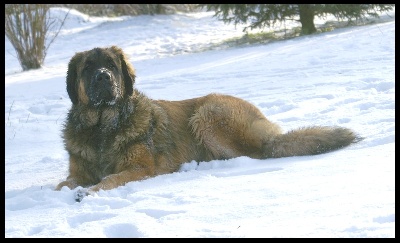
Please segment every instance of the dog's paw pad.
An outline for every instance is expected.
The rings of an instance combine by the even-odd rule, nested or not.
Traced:
[[[77,202],[81,202],[84,197],[88,195],[89,195],[89,193],[87,189],[83,188],[79,189],[75,192],[75,201]]]

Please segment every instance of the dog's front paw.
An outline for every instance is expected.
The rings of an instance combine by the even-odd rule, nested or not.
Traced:
[[[89,195],[89,193],[88,189],[84,188],[82,188],[78,189],[75,193],[75,201],[77,202],[81,202],[84,197]]]
[[[73,189],[77,187],[78,185],[75,179],[67,179],[67,180],[60,183],[59,183],[55,189],[55,190],[59,191],[65,186],[71,189]]]

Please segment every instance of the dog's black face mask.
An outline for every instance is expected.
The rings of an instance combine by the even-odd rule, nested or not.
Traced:
[[[88,99],[89,105],[93,106],[114,105],[118,99],[123,98],[123,78],[121,74],[121,65],[119,59],[113,53],[109,53],[102,49],[96,49],[90,53],[84,62],[81,78],[84,84]]]
[[[95,48],[89,51],[81,52],[75,54],[69,63],[67,75],[67,91],[71,100],[74,105],[78,104],[82,104],[87,106],[96,108],[115,105],[118,101],[131,96],[133,93],[133,85],[135,81],[135,73],[134,69],[128,62],[128,60],[120,48],[113,46],[109,48]]]
[[[117,99],[121,96],[121,91],[120,82],[116,82],[115,76],[113,74],[109,69],[105,68],[99,68],[93,72],[90,79],[90,83],[88,93],[89,100],[92,105],[97,106],[103,104],[113,105]]]

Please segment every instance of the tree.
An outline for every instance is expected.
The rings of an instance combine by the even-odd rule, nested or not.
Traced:
[[[354,19],[357,20],[368,16],[379,17],[378,12],[386,12],[392,10],[396,4],[200,4],[200,7],[206,7],[207,11],[215,11],[214,17],[220,17],[225,23],[229,23],[233,22],[236,26],[239,23],[250,24],[242,30],[261,28],[272,26],[278,22],[283,22],[287,20],[295,20],[301,22],[301,35],[308,35],[316,32],[317,30],[314,23],[314,16],[325,17],[329,14],[331,14],[340,21],[345,19],[350,20]]]
[[[49,5],[43,4],[5,4],[5,34],[11,43],[17,53],[17,57],[23,70],[37,69],[41,67],[44,61],[47,51],[51,44],[57,36],[68,14],[67,12],[58,29],[53,34],[49,41],[50,34],[49,30],[55,29],[53,28],[57,26],[57,22],[61,19],[52,18],[49,13]]]

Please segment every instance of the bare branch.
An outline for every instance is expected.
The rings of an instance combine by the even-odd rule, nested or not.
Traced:
[[[17,55],[17,58],[23,70],[36,69],[41,67],[44,61],[48,49],[55,40],[64,24],[69,12],[68,10],[58,29],[54,32],[54,36],[46,43],[49,36],[48,34],[51,27],[55,24],[56,20],[52,20],[49,11],[51,5],[45,4],[6,4],[5,9],[5,33],[15,50]]]

